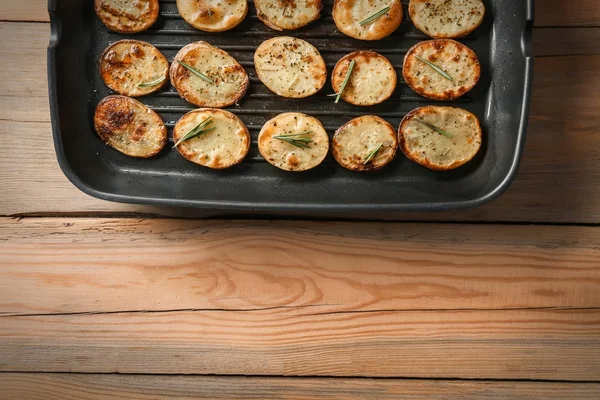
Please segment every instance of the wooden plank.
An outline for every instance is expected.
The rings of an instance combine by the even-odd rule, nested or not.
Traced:
[[[513,187],[497,201],[476,210],[429,214],[406,214],[398,219],[421,220],[444,220],[463,221],[467,220],[590,223],[600,223],[600,203],[592,200],[600,197],[600,155],[596,150],[596,143],[600,142],[600,114],[596,112],[600,106],[600,56],[576,56],[537,59],[528,141],[520,174]],[[0,70],[14,70],[15,63],[20,66],[17,73],[0,81],[0,145],[13,150],[0,160],[0,183],[4,189],[0,202],[0,215],[53,215],[61,213],[86,214],[102,212],[107,213],[134,213],[159,215],[193,217],[200,216],[195,210],[115,204],[93,199],[81,193],[69,183],[58,168],[51,139],[47,99],[45,69],[45,50],[48,32],[48,25],[0,23],[0,33],[5,40],[0,41]],[[554,182],[569,182],[568,191]]]
[[[38,374],[9,374],[0,374],[0,386],[3,392],[3,398],[24,400],[61,399],[95,400],[108,399],[146,400],[179,399],[271,399],[308,400],[312,399],[333,400],[357,400],[362,399],[395,400],[401,398],[409,398],[413,400],[478,400],[484,398],[503,400],[586,400],[594,400],[600,397],[600,384],[592,383],[516,382],[403,380],[381,379],[345,379],[242,377],[110,375]]]
[[[541,26],[600,26],[600,4],[595,0],[538,0],[536,3],[536,25]],[[48,21],[47,4],[47,0],[21,0],[17,2],[11,1],[7,1],[0,3],[0,21]]]
[[[554,26],[558,27],[565,26],[600,26],[600,3],[596,0],[537,0],[535,3],[535,10],[536,26]]]
[[[16,1],[4,1],[0,2],[0,21],[31,21],[35,22],[40,21],[49,21],[48,8],[48,0],[20,0]]]
[[[561,308],[600,308],[600,228],[433,224],[324,223],[251,221],[242,222],[166,220],[29,218],[19,219],[0,219],[0,315],[139,311],[200,310],[237,310],[290,309],[297,315],[354,311]]]
[[[577,381],[597,381],[600,373],[600,310],[570,310],[399,311],[320,313],[316,308],[313,313],[298,314],[296,310],[286,308],[256,311],[190,311],[0,317],[0,372],[66,372],[235,375],[373,377],[457,378],[466,379],[519,379]]]
[[[533,35],[533,49],[534,55],[539,57],[573,55],[581,55],[600,54],[600,28],[535,28]]]

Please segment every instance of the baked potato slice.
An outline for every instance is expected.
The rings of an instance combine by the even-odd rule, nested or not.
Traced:
[[[349,54],[343,57],[335,66],[332,75],[332,86],[336,94],[339,93],[348,74],[352,60],[354,62],[350,76],[344,89],[340,97],[349,103],[359,106],[369,106],[379,104],[386,100],[392,95],[395,90],[397,82],[397,74],[392,64],[382,55],[372,51],[364,51],[360,50]]]
[[[96,108],[94,119],[94,126],[97,133],[106,144],[126,155],[141,158],[149,158],[159,153],[164,147],[167,142],[167,129],[161,118],[152,110],[137,100],[125,96],[113,95],[103,99]]]
[[[440,171],[447,171],[463,166],[474,158],[480,150],[482,142],[482,131],[480,123],[477,117],[464,109],[450,107],[426,106],[412,111],[402,120],[399,130],[399,141],[401,150],[411,160],[429,169]]]
[[[172,84],[183,99],[197,106],[219,108],[226,107],[236,103],[245,95],[249,86],[249,78],[244,68],[232,57],[228,53],[205,42],[200,41],[186,45],[176,55],[170,69],[170,78]]]
[[[260,80],[272,91],[281,96],[289,98],[303,98],[311,96],[321,90],[325,84],[327,76],[327,71],[325,62],[317,49],[309,43],[301,39],[284,36],[270,39],[262,43],[255,52],[254,59],[257,74]]]
[[[266,122],[259,134],[258,143],[260,153],[265,160],[274,166],[286,171],[305,171],[316,167],[324,160],[329,150],[329,137],[320,121],[312,116],[300,113],[283,113]]]
[[[100,61],[100,75],[107,86],[112,90],[125,96],[136,97],[147,95],[158,91],[168,83],[169,63],[165,56],[155,47],[149,43],[136,40],[121,40],[110,45],[104,52]]]
[[[246,157],[249,151],[251,140],[247,127],[236,115],[225,110],[204,108],[191,111],[182,117],[177,123],[173,132],[173,137],[178,151],[188,160],[199,165],[213,169],[226,169],[238,164]],[[195,132],[198,136],[185,140],[186,136]]]
[[[158,0],[94,0],[95,12],[106,27],[111,30],[120,33],[129,34],[141,32],[151,27],[157,21],[159,14],[159,4]]]
[[[485,6],[482,0],[410,0],[408,11],[411,19],[416,27],[424,33],[434,38],[457,38],[464,37],[478,28],[484,19],[485,11]]]

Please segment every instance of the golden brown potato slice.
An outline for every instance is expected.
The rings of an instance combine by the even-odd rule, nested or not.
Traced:
[[[182,98],[195,105],[202,107],[226,107],[235,103],[244,96],[249,86],[249,78],[243,67],[232,57],[228,53],[205,42],[201,41],[187,45],[178,52],[171,66],[170,73],[171,82]]]
[[[271,28],[279,31],[286,30],[292,30],[300,28],[320,18],[320,13],[323,8],[322,0],[254,0],[258,18]]]
[[[229,30],[234,28],[242,22],[246,16],[248,11],[248,7],[247,0],[221,0],[217,1],[205,0],[177,0],[177,5],[180,15],[191,25],[197,29],[209,32],[220,32]]]
[[[396,131],[393,126],[381,118],[373,115],[369,115],[356,118],[350,121],[338,129],[335,134],[332,141],[332,151],[335,158],[340,165],[347,169],[354,171],[374,171],[382,168],[391,162],[394,158],[396,154],[398,146]]]
[[[465,164],[474,158],[481,148],[482,138],[482,131],[479,121],[475,115],[463,109],[448,107],[427,106],[411,111],[403,120],[399,129],[399,140],[401,149],[408,158],[425,167],[434,170],[443,171],[455,169]]]
[[[381,39],[387,37],[397,30],[401,23],[403,18],[403,10],[400,0],[335,0],[333,11],[333,19],[338,29],[345,34],[356,39],[372,41]]]
[[[161,118],[152,110],[138,101],[128,97],[115,95],[104,98],[97,106],[94,119],[95,130],[103,141],[110,146],[123,153],[133,157],[148,158],[160,153],[167,141],[167,130]]]
[[[466,46],[456,41],[448,39],[438,39],[419,43],[411,48],[405,58],[403,68],[403,75],[406,82],[415,92],[430,99],[439,100],[452,100],[460,97],[472,89],[477,83],[481,75],[481,68],[477,55]]]
[[[107,87],[120,94],[133,97],[143,96],[158,91],[168,82],[169,63],[164,55],[150,43],[134,40],[121,40],[109,46],[104,52],[100,61],[100,74]]]
[[[291,98],[303,98],[313,95],[322,89],[326,81],[327,72],[326,65],[318,50],[308,42],[297,38],[289,37],[276,37],[263,42],[256,51],[254,57],[256,71],[259,78],[271,91],[281,96]]]
[[[104,25],[110,30],[121,33],[135,33],[143,31],[152,26],[157,20],[159,13],[159,4],[158,0],[95,0],[94,4],[96,13]]]
[[[325,129],[319,120],[306,114],[296,113],[283,113],[265,123],[259,135],[258,142],[259,150],[264,159],[276,167],[288,171],[306,171],[319,165],[325,158],[329,149],[329,138]]]
[[[251,139],[247,128],[243,122],[234,114],[225,110],[205,108],[191,111],[182,117],[177,123],[174,129],[173,136],[178,150],[185,158],[194,163],[213,169],[225,169],[240,163],[247,155],[250,147]],[[204,123],[203,135],[180,142],[180,140],[200,125]]]
[[[393,66],[386,57],[372,51],[357,51],[343,57],[336,65],[332,74],[332,86],[335,92],[339,92],[348,73],[352,61],[355,62],[348,81],[341,96],[342,99],[352,104],[360,106],[368,106],[382,103],[392,95],[396,87],[397,79],[397,75]]]
[[[415,26],[424,33],[435,38],[459,38],[465,36],[473,31],[482,23],[485,12],[485,7],[482,0],[410,0],[408,11],[411,18]]]

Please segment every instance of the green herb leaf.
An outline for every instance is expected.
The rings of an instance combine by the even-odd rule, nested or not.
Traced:
[[[425,121],[422,119],[416,116],[415,121],[425,126],[439,134],[453,139],[453,135],[450,134],[438,127],[430,123]]]
[[[284,141],[294,146],[304,149],[310,148],[309,144],[314,142],[309,137],[302,137],[310,134],[314,131],[310,130],[311,131],[306,131],[301,133],[295,134],[288,134],[275,136],[272,138]]]
[[[391,7],[388,6],[374,14],[370,16],[364,20],[360,22],[359,21],[359,25],[364,26],[369,24],[373,22],[385,14],[390,11]]]
[[[454,83],[454,81],[452,77],[445,71],[434,64],[423,58],[417,55],[415,55],[416,58],[421,61],[425,63],[446,79],[452,81],[450,82]]]
[[[182,61],[177,61],[179,64],[188,70],[193,74],[199,77],[205,81],[209,83],[210,83],[214,84],[215,82],[206,75],[205,74],[186,63]]]
[[[370,162],[375,159],[383,147],[383,144],[381,143],[373,150],[368,154],[364,161],[363,165],[367,165]]]
[[[179,146],[183,142],[195,138],[213,131],[217,128],[216,127],[208,128],[212,123],[212,116],[207,118],[199,124],[179,140],[173,147],[175,148]]]
[[[153,87],[160,84],[165,81],[166,77],[164,76],[162,77],[150,82],[144,83],[139,84],[138,87],[144,88]]]
[[[356,63],[357,62],[353,59],[350,63],[346,76],[342,84],[335,100],[336,105],[339,101],[348,83]]]

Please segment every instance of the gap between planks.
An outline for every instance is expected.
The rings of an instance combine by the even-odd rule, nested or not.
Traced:
[[[157,400],[174,398],[215,399],[279,399],[302,400],[314,399],[327,400],[339,399],[356,400],[370,398],[384,400],[410,397],[414,400],[474,400],[484,398],[541,400],[555,400],[567,398],[574,400],[595,399],[600,395],[600,384],[594,383],[496,381],[393,379],[289,378],[279,377],[190,376],[138,375],[37,374],[25,373],[0,373],[0,383],[6,396],[27,400],[47,398],[76,398],[80,400],[93,400],[111,398],[134,400],[151,398]]]

